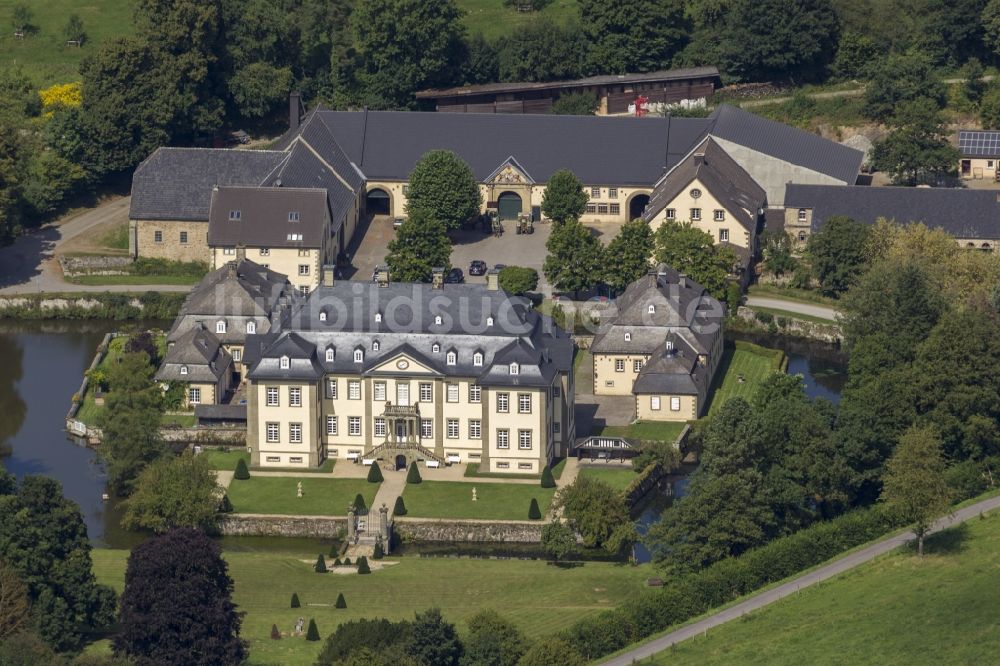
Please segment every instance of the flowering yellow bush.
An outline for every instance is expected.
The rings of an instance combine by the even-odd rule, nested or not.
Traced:
[[[43,106],[46,111],[52,111],[59,108],[76,107],[80,105],[82,101],[81,83],[77,82],[63,84],[57,84],[45,89],[39,90],[39,95]]]

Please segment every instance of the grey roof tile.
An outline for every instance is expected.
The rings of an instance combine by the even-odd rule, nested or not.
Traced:
[[[210,247],[238,246],[322,248],[325,240],[327,213],[327,194],[325,189],[303,189],[283,187],[218,187],[213,191],[208,231],[208,243]],[[230,217],[234,210],[238,213],[238,220]],[[290,219],[292,213],[299,215],[297,220]]]

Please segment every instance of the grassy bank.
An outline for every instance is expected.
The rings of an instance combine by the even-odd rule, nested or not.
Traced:
[[[721,365],[711,392],[709,413],[716,411],[730,399],[739,396],[750,401],[763,380],[771,373],[780,370],[784,359],[784,354],[779,350],[772,350],[748,343],[738,342],[734,347],[727,343]]]
[[[528,510],[532,498],[536,499],[543,517],[551,502],[555,489],[545,488],[531,484],[473,483],[437,481],[425,481],[420,484],[407,484],[403,494],[408,517],[460,519],[507,520],[528,520]],[[472,488],[477,490],[477,501],[472,501]]]
[[[362,479],[353,479],[269,477],[251,475],[249,480],[232,480],[227,493],[236,513],[248,513],[296,515],[346,515],[348,505],[361,493],[367,505],[371,505],[379,486]],[[303,490],[303,497],[297,497],[297,486],[301,482]]]
[[[500,0],[457,0],[457,5],[464,15],[463,22],[469,35],[480,33],[491,40],[504,36],[516,35],[518,31],[543,17],[549,18],[561,24],[565,24],[572,20],[579,20],[579,7],[576,0],[551,0],[540,12],[519,12],[512,6],[507,6]]]
[[[609,466],[605,467],[591,466],[581,466],[578,475],[580,477],[590,477],[601,481],[619,490],[623,491],[636,479],[637,475],[635,471],[629,467]]]
[[[412,618],[414,612],[433,606],[440,607],[446,620],[456,623],[461,634],[467,631],[465,620],[482,608],[491,607],[505,615],[532,639],[544,638],[566,628],[577,620],[615,606],[646,591],[642,583],[652,569],[647,565],[635,567],[611,563],[588,563],[574,568],[560,568],[538,561],[406,557],[391,566],[367,576],[313,573],[311,566],[318,553],[295,555],[234,552],[225,554],[235,585],[234,599],[245,616],[242,635],[250,644],[250,664],[312,665],[323,643],[306,641],[301,638],[269,639],[271,624],[290,632],[297,617],[314,618],[323,639],[341,622],[364,617],[384,617],[395,620]],[[98,580],[121,591],[128,551],[96,549],[92,554]],[[339,610],[332,607],[338,593],[344,593],[348,608]],[[298,592],[303,607],[294,610],[288,606],[292,592]]]
[[[773,285],[756,284],[748,288],[748,295],[753,296],[768,296],[801,303],[823,305],[831,307],[837,307],[840,303],[835,299],[826,297],[816,291],[804,289],[799,289],[791,287],[781,287]]]
[[[687,422],[672,422],[640,421],[624,426],[605,426],[598,434],[603,436],[618,437],[647,441],[676,441]]]

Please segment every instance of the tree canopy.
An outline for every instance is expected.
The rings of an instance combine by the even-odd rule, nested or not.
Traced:
[[[590,48],[588,56],[588,68],[592,73],[619,74],[654,71],[665,68],[672,58],[686,43],[690,30],[683,0],[619,0],[611,3],[606,0],[581,0],[580,7],[582,33]]]
[[[648,223],[641,219],[635,219],[623,225],[618,233],[606,249],[607,256],[605,281],[616,290],[621,292],[632,282],[640,278],[650,270],[650,259],[653,253],[653,233]]]
[[[597,238],[575,218],[554,226],[546,245],[548,253],[543,265],[543,272],[550,283],[558,290],[577,292],[591,288],[602,276],[603,270],[604,249]]]
[[[875,169],[889,173],[894,184],[912,186],[919,184],[935,184],[940,176],[955,172],[961,154],[949,141],[950,130],[945,126],[942,116],[933,103],[925,99],[902,104],[897,110],[892,123],[894,127],[887,137],[873,146],[870,162]]]
[[[125,502],[126,511],[122,521],[124,527],[131,530],[146,529],[160,534],[177,527],[212,529],[215,525],[215,516],[219,503],[216,476],[205,458],[186,451],[179,456],[165,456],[151,463],[139,475],[135,484],[135,491]]]
[[[579,219],[585,212],[588,199],[587,193],[583,190],[583,184],[569,169],[560,169],[553,173],[546,185],[541,204],[542,212],[556,223],[562,223],[572,219]]]
[[[604,547],[612,552],[617,552],[621,542],[614,533],[632,524],[623,494],[618,490],[598,479],[592,477],[582,476],[560,491],[554,501],[557,509],[561,508],[570,527],[582,537],[584,545],[591,547]]]
[[[843,216],[834,216],[825,221],[819,231],[810,236],[806,251],[814,275],[818,281],[822,292],[826,295],[836,297],[846,292],[853,282],[866,268],[866,243],[869,237],[870,227]]]
[[[408,216],[413,217],[422,214],[444,225],[445,230],[455,230],[479,214],[482,203],[482,196],[471,167],[452,151],[444,150],[434,150],[427,153],[418,161],[409,177],[409,187],[405,208]]]
[[[700,284],[715,298],[725,300],[727,280],[736,264],[736,255],[729,247],[716,245],[711,235],[693,226],[688,222],[681,222],[668,220],[661,223],[654,236],[655,242],[654,256],[657,263],[664,263],[678,271],[687,275]]]
[[[413,211],[408,218],[398,229],[395,237],[387,245],[388,254],[386,258],[391,279],[404,282],[431,282],[434,268],[443,268],[446,273],[449,269],[452,245],[446,231],[445,225],[425,210]]]

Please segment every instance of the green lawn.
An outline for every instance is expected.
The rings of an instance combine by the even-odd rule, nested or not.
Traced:
[[[31,0],[0,0],[0,62],[5,66],[21,66],[39,87],[79,80],[78,67],[83,58],[96,52],[99,44],[105,38],[134,33],[132,22],[134,0]],[[16,4],[26,4],[33,12],[33,22],[38,31],[21,40],[14,38],[11,23],[12,9]],[[63,30],[71,13],[77,13],[83,21],[88,38],[82,48],[66,46]]]
[[[624,468],[616,466],[599,467],[591,466],[582,466],[579,471],[578,476],[582,477],[584,476],[597,479],[617,489],[624,491],[628,486],[637,476],[636,472],[631,468]]]
[[[770,350],[752,345],[749,347],[756,347],[756,351],[741,347],[735,348],[727,344],[721,366],[718,371],[710,399],[709,413],[715,412],[731,398],[738,396],[750,400],[765,377],[774,371],[775,358],[783,354],[780,350]],[[739,381],[742,375],[743,381]]]
[[[542,16],[550,18],[561,24],[567,23],[572,19],[579,19],[579,8],[576,0],[552,0],[539,12],[517,12],[515,8],[505,6],[502,0],[457,0],[458,7],[465,15],[463,22],[469,35],[480,33],[492,40],[502,36],[513,35],[520,29],[536,21]]]
[[[555,490],[531,484],[474,483],[437,481],[424,481],[419,484],[407,484],[403,494],[408,517],[437,518],[515,520],[527,520],[531,498],[535,498],[538,502],[541,513],[545,515]],[[477,492],[477,502],[471,500],[473,487]]]
[[[319,474],[327,474],[331,473],[336,463],[336,459],[332,458],[328,458],[318,467],[308,467],[304,468],[296,467],[257,467],[251,466],[249,471],[280,472],[312,473]]]
[[[922,561],[909,549],[886,556],[710,632],[708,636],[687,641],[660,655],[656,664],[796,664],[993,664],[1000,647],[1000,628],[996,615],[995,591],[1000,587],[1000,514],[943,533],[927,544],[929,553]]]
[[[639,421],[625,426],[605,426],[597,435],[651,441],[675,441],[685,426],[686,422]]]
[[[277,624],[282,631],[290,631],[297,617],[314,618],[323,639],[341,622],[364,617],[385,617],[395,620],[412,618],[414,612],[434,606],[441,608],[445,618],[456,625],[461,634],[468,632],[464,620],[485,607],[493,607],[512,621],[532,639],[550,636],[580,619],[618,605],[646,591],[643,582],[651,573],[649,564],[636,567],[612,563],[590,563],[575,568],[558,568],[539,561],[403,557],[397,564],[367,576],[316,574],[310,568],[318,553],[303,553],[301,558],[285,554],[234,552],[225,554],[235,585],[234,599],[245,616],[242,635],[250,644],[250,664],[312,665],[323,642],[310,643],[301,638],[269,639],[271,624]],[[122,591],[127,551],[96,549],[92,553],[94,569],[99,581]],[[338,593],[343,592],[349,608],[337,611],[332,606]],[[297,592],[303,606],[297,610],[288,607],[292,592]]]
[[[468,463],[463,476],[469,478],[521,479],[536,479],[540,480],[542,474],[508,474],[497,472],[479,472],[479,463]],[[566,463],[566,458],[561,458],[552,466],[551,471],[554,479],[560,479]]]
[[[88,275],[66,278],[70,282],[76,284],[94,286],[123,285],[193,285],[198,283],[202,278],[195,276],[161,275],[130,275]]]
[[[369,508],[379,486],[362,479],[303,478],[289,477],[268,477],[254,476],[251,471],[251,480],[233,480],[228,489],[228,494],[235,511],[243,513],[320,515],[346,515],[348,505],[353,501],[358,493],[362,494]],[[297,485],[301,481],[303,489],[303,497],[297,497]]]
[[[227,451],[220,449],[204,449],[200,455],[207,461],[212,469],[224,471],[234,471],[238,461],[241,457],[249,467],[250,461],[250,454],[244,449],[235,449]]]
[[[811,304],[817,304],[835,307],[839,304],[837,300],[823,296],[819,292],[814,290],[798,289],[790,287],[780,287],[773,285],[763,285],[760,284],[749,287],[748,294],[752,296],[770,296],[787,300]]]

